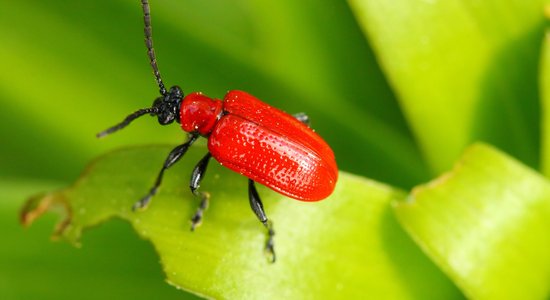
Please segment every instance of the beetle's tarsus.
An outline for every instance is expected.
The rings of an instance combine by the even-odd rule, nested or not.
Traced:
[[[151,200],[154,194],[154,193],[152,190],[150,193],[138,201],[132,206],[132,210],[135,211],[142,210],[146,208]]]
[[[209,199],[210,197],[209,193],[203,192],[199,192],[201,193],[194,193],[202,199],[197,210],[191,219],[191,231],[194,231],[197,227],[201,225],[204,213],[208,207],[209,203]]]
[[[273,230],[273,226],[271,221],[267,221],[263,223],[264,225],[267,229],[267,240],[265,244],[265,251],[268,257],[268,261],[271,263],[275,263],[276,259],[276,256],[274,246],[274,239],[275,231]]]

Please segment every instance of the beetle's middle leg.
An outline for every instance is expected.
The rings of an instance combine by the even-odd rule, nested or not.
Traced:
[[[201,200],[198,208],[194,215],[191,219],[191,231],[194,231],[197,226],[201,223],[203,216],[204,212],[208,207],[210,194],[206,192],[199,192],[198,189],[207,169],[209,161],[212,156],[209,151],[197,164],[194,169],[191,176],[190,185],[191,192]]]

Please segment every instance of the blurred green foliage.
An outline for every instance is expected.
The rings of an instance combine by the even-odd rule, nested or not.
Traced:
[[[545,25],[544,6],[545,0],[474,1],[470,0],[428,1],[416,1],[400,0],[390,2],[375,0],[350,0],[386,74],[399,98],[400,103],[430,168],[437,173],[448,170],[467,145],[480,140],[496,145],[533,167],[539,168],[540,107],[538,73],[542,40]]]
[[[244,90],[288,112],[305,111],[311,116],[313,126],[334,149],[340,169],[406,189],[428,180],[449,167],[468,144],[476,140],[488,141],[533,167],[539,168],[540,123],[538,66],[544,26],[543,1],[401,1],[349,0],[302,1],[200,0],[152,0],[153,31],[159,64],[165,83],[180,85],[185,92],[200,91],[219,99],[230,89]],[[74,1],[0,0],[0,23],[2,30],[0,85],[0,214],[6,246],[0,260],[0,281],[0,298],[28,298],[34,295],[63,297],[63,287],[70,286],[92,298],[100,297],[110,291],[124,296],[129,286],[135,287],[135,298],[150,298],[150,291],[157,291],[167,298],[180,296],[161,282],[162,275],[149,245],[137,240],[124,225],[113,225],[96,233],[97,249],[84,240],[91,254],[79,256],[65,246],[37,242],[51,226],[53,220],[44,221],[23,235],[16,224],[17,209],[26,197],[40,190],[63,186],[73,181],[90,159],[111,149],[131,145],[180,143],[186,136],[175,126],[159,127],[154,119],[140,119],[127,129],[101,141],[95,140],[95,133],[117,122],[135,109],[148,106],[158,94],[145,53],[140,1]],[[58,263],[73,264],[75,269],[86,269],[98,260],[112,257],[123,270],[146,269],[116,273],[111,269],[112,280],[76,278],[72,270],[59,269]],[[27,280],[39,281],[47,276],[47,286],[29,284]],[[118,252],[106,257],[107,249],[101,247],[117,247]],[[87,288],[106,292],[101,294],[84,293]],[[102,288],[102,282],[118,285]],[[543,164],[548,160],[542,152]]]
[[[169,85],[178,84],[187,92],[200,91],[220,99],[229,89],[242,89],[288,112],[307,111],[317,131],[334,147],[340,168],[406,187],[428,177],[396,101],[346,3],[339,1],[327,1],[322,5],[314,5],[315,1],[279,1],[268,5],[249,1],[194,1],[153,1],[152,5],[155,46],[164,81]],[[1,136],[10,143],[0,149],[1,176],[10,176],[69,180],[76,177],[84,164],[98,154],[119,146],[149,143],[178,143],[186,137],[176,126],[159,128],[154,120],[141,120],[115,137],[99,141],[94,138],[95,133],[120,120],[135,109],[149,106],[158,94],[145,52],[141,11],[138,1],[20,1],[7,4],[0,14],[3,27],[7,29],[0,55],[6,57],[0,81],[0,94],[3,107],[0,118],[6,126],[2,126]],[[395,176],[395,168],[402,169],[399,176]]]
[[[142,119],[115,136],[97,141],[95,133],[117,122],[135,109],[148,106],[158,94],[145,52],[140,1],[1,1],[0,22],[3,33],[0,55],[3,59],[0,75],[0,141],[0,180],[3,186],[16,189],[15,195],[2,187],[0,191],[3,232],[8,232],[6,253],[1,257],[0,294],[15,298],[27,298],[33,295],[56,298],[63,295],[64,285],[83,292],[89,289],[108,291],[114,286],[102,286],[101,279],[94,280],[75,277],[82,272],[56,271],[59,258],[69,256],[66,261],[67,267],[84,268],[104,256],[108,249],[96,248],[84,239],[85,247],[91,254],[70,254],[67,245],[48,245],[44,240],[44,231],[50,231],[51,222],[42,221],[25,234],[17,226],[17,210],[25,198],[44,187],[62,186],[74,180],[92,157],[121,146],[163,143],[178,144],[186,137],[177,126],[159,127],[154,119]],[[290,112],[306,111],[310,116],[314,127],[334,147],[340,168],[406,187],[427,178],[427,173],[396,101],[346,3],[341,1],[279,1],[267,4],[255,1],[156,1],[151,2],[155,45],[164,81],[169,85],[178,84],[187,92],[201,91],[219,99],[230,89],[246,90],[269,103]],[[135,268],[138,262],[154,269],[155,265],[150,246],[128,242],[129,230],[119,229],[123,232],[100,231],[98,240],[119,240],[118,244],[95,247],[125,247],[128,255],[118,254],[117,259],[124,268]],[[148,277],[161,291],[172,288],[163,286],[159,265],[155,272],[144,271],[134,277],[122,272],[111,281],[135,286],[135,297],[150,298],[141,278]],[[28,273],[21,271],[31,260],[37,263],[26,271],[35,274],[50,274],[48,287],[40,287],[28,283]],[[19,248],[26,248],[26,256],[13,259]],[[38,185],[15,185],[31,181]],[[115,271],[107,268],[103,272],[111,274]]]

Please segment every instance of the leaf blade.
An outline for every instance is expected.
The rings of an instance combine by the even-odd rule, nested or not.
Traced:
[[[395,210],[398,220],[431,258],[441,267],[464,292],[467,297],[479,299],[518,298],[544,298],[549,294],[550,288],[547,283],[550,278],[550,258],[546,255],[550,250],[550,239],[545,233],[550,224],[550,184],[543,177],[506,155],[486,145],[478,144],[469,148],[453,170],[430,183],[415,189],[408,200],[396,203]]]
[[[250,211],[246,198],[246,179],[216,164],[209,166],[209,174],[201,186],[212,195],[210,207],[206,213],[204,223],[195,233],[189,230],[189,219],[196,207],[197,202],[182,183],[186,181],[185,170],[192,170],[192,162],[201,158],[201,146],[190,149],[183,162],[171,169],[165,178],[162,189],[146,211],[134,213],[129,209],[153,181],[158,165],[170,148],[166,147],[143,147],[113,152],[97,160],[72,187],[50,196],[70,204],[72,213],[71,223],[62,233],[63,237],[75,242],[81,235],[81,230],[105,221],[114,216],[129,221],[139,235],[151,241],[159,254],[168,281],[178,287],[204,296],[218,298],[274,298],[283,297],[311,299],[322,297],[352,296],[361,293],[407,299],[437,295],[447,298],[460,298],[461,294],[415,246],[400,228],[391,212],[389,204],[393,199],[405,197],[401,190],[342,172],[335,193],[329,199],[314,203],[301,202],[285,198],[263,187],[259,189],[269,218],[274,221],[276,233],[276,249],[279,260],[274,264],[269,264],[262,251],[265,235],[264,228]],[[430,289],[422,288],[436,283],[438,288]],[[418,279],[417,273],[422,271],[423,277]]]
[[[151,299],[157,297],[164,299],[197,299],[196,296],[179,292],[163,283],[163,275],[151,245],[135,236],[130,225],[120,220],[115,220],[96,228],[84,237],[84,246],[77,249],[65,243],[52,243],[48,238],[52,228],[59,219],[56,215],[44,215],[30,228],[21,228],[17,218],[20,208],[27,197],[42,190],[62,188],[63,184],[59,182],[30,180],[26,179],[0,178],[0,228],[2,228],[2,242],[4,246],[0,248],[0,295],[1,299],[108,299],[112,298]]]

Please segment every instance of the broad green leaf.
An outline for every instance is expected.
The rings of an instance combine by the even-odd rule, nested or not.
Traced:
[[[128,221],[140,236],[151,241],[158,253],[168,281],[175,286],[207,297],[239,299],[282,299],[352,298],[361,295],[391,299],[462,298],[461,294],[420,251],[399,227],[391,211],[390,201],[404,198],[404,192],[342,171],[334,195],[320,202],[308,203],[289,199],[262,187],[259,191],[268,215],[275,225],[275,245],[278,259],[276,263],[270,264],[263,252],[265,229],[251,212],[247,198],[247,179],[212,162],[201,188],[211,194],[211,202],[202,226],[194,232],[189,231],[189,221],[199,201],[192,197],[187,187],[188,175],[206,149],[193,147],[183,160],[166,174],[162,188],[146,211],[131,212],[131,205],[146,192],[170,148],[151,146],[117,151],[101,157],[89,166],[82,176],[72,187],[31,200],[25,210],[26,222],[30,222],[39,213],[61,207],[68,215],[57,234],[78,244],[83,230],[115,217]]]
[[[165,284],[161,268],[153,248],[149,243],[140,239],[133,234],[131,226],[125,222],[118,220],[97,227],[83,238],[84,246],[78,249],[64,243],[52,243],[49,238],[53,226],[60,218],[55,215],[47,215],[39,220],[30,228],[23,228],[18,221],[19,211],[26,198],[37,192],[59,187],[61,183],[14,179],[0,178],[0,230],[2,238],[2,247],[0,247],[0,299],[10,300],[23,299],[138,299],[196,299],[194,295],[182,293]]]
[[[548,0],[513,0],[479,1],[475,0],[417,1],[349,0],[359,21],[372,44],[376,54],[399,99],[402,108],[429,164],[437,172],[448,169],[467,145],[474,141],[483,140],[509,152],[531,166],[538,166],[539,100],[537,90],[538,60],[543,29],[543,4]]]
[[[550,182],[535,172],[508,156],[486,145],[476,144],[467,150],[460,161],[451,172],[423,186],[415,188],[407,200],[398,202],[395,211],[400,222],[413,238],[424,250],[450,277],[469,299],[543,299],[550,296],[550,236],[547,232],[550,227]]]
[[[541,157],[542,171],[546,176],[550,176],[550,31],[547,31],[543,44],[540,71],[540,77],[539,82],[540,86],[542,114],[541,145]],[[550,4],[547,9],[548,13],[548,17],[550,18]]]

